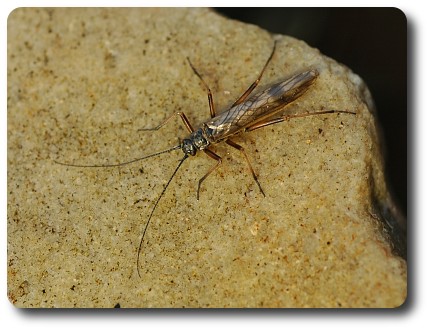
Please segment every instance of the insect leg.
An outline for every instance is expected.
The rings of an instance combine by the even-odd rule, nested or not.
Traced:
[[[153,128],[142,128],[137,131],[154,131],[158,130],[173,118],[176,116],[180,116],[183,123],[189,132],[192,133],[194,130],[191,124],[186,116],[183,112],[176,112],[174,113],[157,126]]]
[[[309,113],[301,114],[286,115],[281,117],[274,118],[269,120],[257,123],[252,125],[244,130],[247,132],[251,131],[268,126],[274,124],[288,120],[292,118],[304,117],[318,115],[326,114],[339,113],[344,113],[356,115],[356,113],[351,111],[335,110],[329,110],[325,111],[321,111]]]
[[[216,115],[215,108],[214,106],[212,93],[210,89],[199,73],[196,69],[191,62],[187,56],[187,59],[193,71],[198,77],[201,81],[207,90],[208,98],[209,105],[211,118],[215,117]]]
[[[272,52],[263,68],[260,73],[258,77],[249,87],[233,104],[231,107],[233,107],[239,104],[244,102],[250,94],[256,88],[259,83],[261,79],[263,74],[272,58],[275,52],[276,46],[276,40],[273,46]]]
[[[243,147],[234,142],[229,139],[228,138],[225,142],[229,145],[238,150],[242,153],[246,160],[250,171],[252,175],[260,190],[260,191],[263,195],[265,198],[265,194],[258,180],[257,176],[254,171],[252,167],[251,163]]]
[[[205,152],[208,156],[217,161],[217,163],[212,167],[209,170],[199,181],[198,183],[197,196],[197,200],[199,200],[199,196],[200,188],[202,183],[214,170],[220,166],[222,162],[222,158],[210,150],[208,149],[204,149],[203,152]]]

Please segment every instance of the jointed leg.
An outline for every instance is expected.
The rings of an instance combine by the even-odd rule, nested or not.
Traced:
[[[213,97],[210,89],[206,83],[196,69],[192,64],[188,57],[187,58],[187,59],[191,67],[194,72],[199,78],[204,85],[207,90],[208,98],[209,105],[211,118],[215,117],[216,115],[215,109],[213,101]]]
[[[260,73],[258,77],[240,97],[233,103],[232,107],[233,107],[245,101],[252,91],[256,88],[259,83],[261,79],[263,74],[267,67],[274,54],[276,47],[276,40],[275,42],[272,51],[272,52],[263,68]]]
[[[233,103],[232,107],[233,107],[243,102],[257,86],[259,83],[263,74],[274,54],[276,46],[276,40],[275,42],[272,51],[272,52],[263,68],[258,77],[240,97]],[[199,78],[204,85],[207,90],[209,106],[210,110],[211,118],[215,117],[216,113],[213,101],[213,97],[210,89],[206,83],[196,69],[191,62],[187,56],[187,59],[191,67],[194,72]]]
[[[260,190],[260,191],[263,195],[265,198],[265,194],[262,188],[254,171],[251,165],[251,163],[243,147],[237,144],[229,139],[227,139],[226,142],[229,145],[240,151],[244,156],[246,160],[250,171],[252,175]]]
[[[204,149],[203,151],[210,157],[218,162],[212,167],[209,170],[199,181],[198,183],[197,196],[197,200],[199,200],[199,196],[200,188],[202,183],[214,170],[220,166],[222,162],[222,158],[210,150],[208,149]]]
[[[174,117],[176,116],[180,116],[183,123],[189,132],[192,133],[194,130],[188,119],[184,113],[182,112],[176,112],[174,113],[166,119],[160,124],[154,128],[142,128],[137,131],[154,131],[158,130]]]
[[[275,118],[255,124],[249,127],[244,131],[248,132],[251,131],[268,126],[274,124],[288,120],[292,118],[305,117],[309,116],[326,114],[337,113],[344,113],[351,114],[355,115],[356,113],[351,111],[333,110],[329,110],[325,111],[321,111],[310,113],[299,114],[287,115],[281,117]]]

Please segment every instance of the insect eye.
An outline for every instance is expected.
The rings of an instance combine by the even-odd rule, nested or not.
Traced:
[[[185,154],[194,156],[196,153],[196,149],[193,145],[191,141],[189,139],[185,139],[183,142],[182,146],[182,150]]]

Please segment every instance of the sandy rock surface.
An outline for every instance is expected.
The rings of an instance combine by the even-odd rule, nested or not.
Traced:
[[[391,209],[389,194],[386,190],[371,96],[361,79],[347,68],[326,57],[303,42],[286,36],[273,36],[258,27],[226,19],[207,9],[16,9],[8,19],[8,297],[18,307],[152,307],[398,307],[406,298],[406,266],[401,247],[386,229],[387,215],[378,211]],[[274,39],[278,40],[277,49],[259,85],[264,87],[310,68],[318,70],[320,75],[308,92],[284,110],[292,114],[332,109],[354,111],[358,115],[334,114],[297,118],[235,137],[234,141],[245,148],[266,194],[261,195],[240,152],[221,142],[212,149],[223,158],[223,164],[202,185],[200,200],[196,200],[197,182],[215,162],[203,153],[186,160],[158,205],[145,238],[140,261],[141,278],[137,275],[136,259],[140,238],[151,209],[182,155],[177,151],[119,168],[73,168],[56,164],[53,160],[83,164],[98,164],[122,162],[173,146],[188,134],[180,120],[173,120],[157,132],[140,132],[139,128],[156,126],[175,111],[184,111],[195,128],[210,117],[205,89],[186,61],[188,56],[213,92],[217,112],[227,109],[257,77],[272,50]]]

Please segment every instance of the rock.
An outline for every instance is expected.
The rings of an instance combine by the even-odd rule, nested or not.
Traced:
[[[8,297],[17,307],[112,307],[121,301],[121,307],[398,307],[406,300],[406,273],[404,227],[386,188],[374,107],[370,94],[362,80],[348,69],[300,41],[286,36],[273,36],[258,27],[226,19],[207,9],[69,9],[22,8],[14,11],[8,19]],[[188,134],[180,120],[173,120],[157,132],[140,132],[140,128],[156,126],[174,112],[183,111],[195,128],[210,117],[205,89],[186,61],[187,56],[212,90],[217,112],[227,109],[257,77],[271,52],[276,38],[277,48],[258,89],[311,68],[317,69],[320,75],[309,91],[285,110],[292,114],[332,109],[353,111],[358,114],[330,114],[297,118],[235,137],[234,141],[245,148],[266,195],[260,193],[240,152],[222,143],[212,149],[223,158],[223,164],[203,182],[199,201],[196,197],[197,182],[215,162],[201,153],[185,162],[161,199],[151,221],[142,247],[140,279],[136,269],[136,256],[143,229],[154,204],[181,157],[181,152],[177,151],[126,166],[113,168],[78,168],[59,165],[53,161],[83,164],[101,164],[123,162],[173,146]]]

